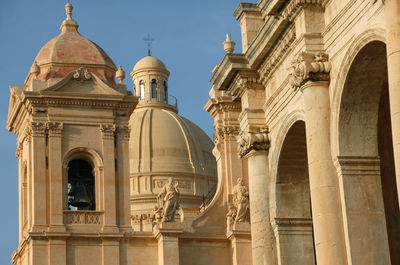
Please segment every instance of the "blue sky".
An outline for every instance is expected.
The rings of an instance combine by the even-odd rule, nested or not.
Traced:
[[[169,81],[169,92],[178,98],[178,102],[180,114],[196,123],[211,136],[213,131],[211,117],[202,109],[208,98],[208,93],[211,87],[210,78],[212,69],[224,56],[222,44],[226,33],[231,33],[236,45],[236,52],[241,51],[240,26],[232,15],[240,1],[236,0],[185,0],[172,0],[112,1],[108,0],[87,1],[71,0],[74,7],[73,18],[78,21],[80,34],[100,45],[110,56],[116,65],[121,64],[127,75],[125,82],[131,90],[132,84],[129,75],[135,63],[147,54],[147,47],[143,39],[149,32],[155,40],[152,44],[152,55],[162,60],[171,73]],[[0,264],[10,264],[11,255],[18,244],[18,189],[17,182],[16,137],[5,129],[9,96],[9,86],[23,84],[30,67],[41,47],[48,41],[60,33],[59,28],[65,17],[64,5],[66,1],[44,0],[36,1],[26,0],[0,1],[0,113],[0,135],[1,151],[0,168],[2,172],[1,178],[2,212],[0,222]]]

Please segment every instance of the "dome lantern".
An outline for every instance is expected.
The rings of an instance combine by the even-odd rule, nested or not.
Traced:
[[[167,69],[163,62],[157,58],[149,55],[138,61],[131,72],[131,77],[134,84],[134,94],[139,97],[139,102],[138,107],[153,107],[166,108],[177,112],[177,100],[168,93],[168,80],[170,72]]]

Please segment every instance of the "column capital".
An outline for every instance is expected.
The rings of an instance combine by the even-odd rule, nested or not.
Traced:
[[[241,132],[239,137],[238,138],[238,152],[239,158],[246,156],[252,152],[257,151],[268,151],[270,146],[270,141],[268,136],[269,130],[268,132],[268,127],[260,127],[260,128],[244,132]]]
[[[52,136],[56,136],[60,137],[62,133],[63,127],[63,123],[61,122],[48,122],[47,125],[47,127],[49,131],[49,135]]]
[[[291,86],[296,89],[302,87],[305,83],[309,82],[322,81],[330,81],[330,72],[331,66],[328,55],[324,53],[319,53],[301,52],[292,62],[290,69],[290,78]]]
[[[100,129],[102,133],[102,138],[105,139],[114,139],[114,134],[116,130],[116,128],[115,124],[101,124]]]
[[[130,126],[126,125],[121,125],[116,127],[116,131],[118,136],[118,139],[125,141],[129,141],[130,135]]]
[[[45,122],[31,122],[31,126],[32,132],[33,137],[36,137],[45,136],[47,127]]]

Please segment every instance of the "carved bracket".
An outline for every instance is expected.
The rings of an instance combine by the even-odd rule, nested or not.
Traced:
[[[241,158],[246,155],[252,151],[268,151],[270,146],[270,143],[268,135],[268,129],[267,127],[263,127],[258,130],[258,132],[242,132],[238,138],[237,143],[238,141],[238,152],[239,158]]]
[[[299,54],[297,58],[293,61],[289,70],[291,71],[290,75],[291,83],[292,88],[299,88],[307,82],[310,81],[330,81],[330,73],[331,65],[328,59],[328,55],[323,53],[315,54],[304,52]]]

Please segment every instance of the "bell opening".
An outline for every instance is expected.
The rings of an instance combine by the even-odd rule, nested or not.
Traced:
[[[69,210],[96,210],[95,199],[95,185],[93,167],[91,164],[84,160],[80,159],[71,160],[68,164],[68,204]]]

